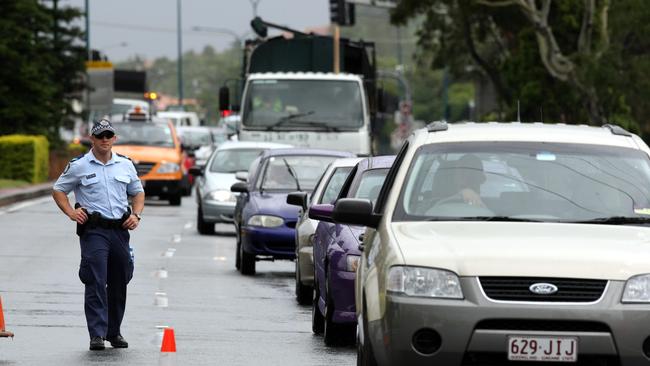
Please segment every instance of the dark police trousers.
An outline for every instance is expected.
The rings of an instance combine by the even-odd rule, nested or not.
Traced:
[[[96,336],[108,338],[120,335],[120,327],[125,310],[127,291],[127,285],[133,276],[134,264],[131,256],[129,242],[130,235],[127,230],[120,228],[87,227],[80,238],[81,258],[79,273],[80,280],[85,284],[85,302],[84,306],[88,329],[91,338]]]

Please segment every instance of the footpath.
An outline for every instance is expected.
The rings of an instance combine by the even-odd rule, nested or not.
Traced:
[[[36,184],[18,188],[8,188],[0,189],[0,207],[26,200],[48,195],[52,192],[53,182],[45,182],[47,183]]]

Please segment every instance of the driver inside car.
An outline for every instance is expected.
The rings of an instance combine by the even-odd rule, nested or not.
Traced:
[[[466,154],[458,160],[449,162],[439,168],[434,180],[433,192],[439,198],[438,204],[444,202],[461,201],[469,205],[482,206],[486,206],[480,196],[480,186],[486,181],[486,177],[484,173],[482,161],[474,155],[470,154]]]

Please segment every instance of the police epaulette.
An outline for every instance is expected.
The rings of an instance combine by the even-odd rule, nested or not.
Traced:
[[[70,162],[74,162],[80,159],[86,155],[84,154],[82,154],[78,156],[71,159]]]
[[[119,154],[121,153],[116,153],[117,156],[127,159],[132,161],[133,160],[129,157],[125,155]]]

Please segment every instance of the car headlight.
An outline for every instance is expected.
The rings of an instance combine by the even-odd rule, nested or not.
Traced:
[[[349,272],[356,272],[359,263],[360,257],[361,256],[355,255],[347,255],[346,258],[346,270]]]
[[[632,277],[627,281],[624,289],[623,296],[621,301],[624,303],[646,303],[650,302],[650,274],[645,274]]]
[[[164,163],[160,165],[160,166],[157,170],[158,173],[172,173],[176,172],[180,170],[180,168],[179,164],[173,163]]]
[[[457,299],[462,299],[463,297],[459,279],[455,273],[444,270],[420,267],[394,266],[389,270],[387,290],[392,292],[399,293],[409,296],[427,297]]]
[[[234,202],[236,201],[235,197],[232,192],[224,190],[216,190],[214,191],[213,191],[208,194],[208,198],[211,200],[222,202]]]
[[[253,226],[268,227],[268,228],[281,226],[285,221],[280,217],[268,215],[252,215],[248,221],[248,225]]]

